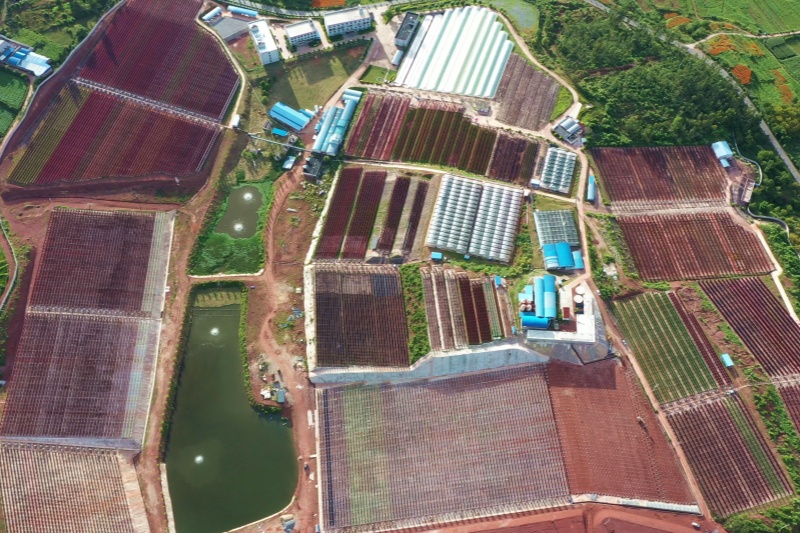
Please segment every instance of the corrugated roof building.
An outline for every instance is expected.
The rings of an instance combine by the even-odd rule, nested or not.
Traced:
[[[298,131],[303,129],[311,120],[305,115],[278,101],[269,112],[270,117],[274,118],[292,129]]]

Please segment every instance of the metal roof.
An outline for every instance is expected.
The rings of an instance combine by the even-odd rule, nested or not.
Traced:
[[[230,17],[221,17],[210,23],[216,32],[225,40],[248,31],[250,25],[245,21]]]
[[[565,241],[572,247],[577,247],[581,245],[574,216],[572,210],[557,210],[555,211],[534,211],[534,219],[538,238],[540,246],[543,247],[548,244],[553,244],[558,242]]]
[[[542,188],[566,194],[568,193],[571,185],[577,156],[576,154],[556,147],[550,147],[547,153],[540,180]]]
[[[733,157],[733,153],[729,144],[727,141],[720,141],[712,144],[712,148],[717,158],[721,159]]]
[[[288,37],[292,38],[312,33],[316,34],[317,32],[316,28],[313,23],[311,19],[300,21],[295,23],[284,26],[284,29]]]
[[[274,118],[279,121],[295,130],[301,130],[309,123],[310,119],[305,115],[291,108],[280,102],[277,102],[269,112],[270,117]]]
[[[396,34],[396,39],[404,40],[409,38],[413,32],[414,32],[418,25],[420,17],[417,13],[411,12],[407,12],[405,15],[402,23]]]
[[[337,24],[356,21],[368,18],[370,18],[370,13],[366,8],[359,6],[327,13],[326,12],[323,16],[326,27]]]
[[[261,54],[279,50],[273,36],[269,29],[269,27],[265,21],[260,20],[258,21],[249,23],[250,31],[251,35],[256,43],[258,53]]]
[[[398,72],[395,84],[419,89],[489,98],[494,97],[514,45],[498,20],[495,12],[483,7],[470,6],[447,10],[443,14],[425,15]]]

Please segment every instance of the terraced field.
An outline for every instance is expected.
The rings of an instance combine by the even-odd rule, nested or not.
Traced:
[[[639,296],[619,302],[614,305],[614,310],[641,366],[659,402],[664,403],[716,388],[718,384],[667,294],[663,293],[646,293]]]

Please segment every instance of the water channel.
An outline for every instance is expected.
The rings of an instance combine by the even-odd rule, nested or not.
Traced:
[[[178,533],[220,533],[257,520],[281,510],[289,503],[295,488],[298,474],[291,430],[277,418],[271,419],[255,412],[250,405],[244,387],[238,335],[241,305],[234,304],[215,307],[193,307],[191,327],[171,431],[166,460],[170,493]],[[204,294],[214,301],[225,303],[225,299],[213,298],[214,294]]]
[[[245,238],[252,237],[256,232],[259,220],[259,210],[263,202],[263,196],[259,188],[251,185],[246,185],[235,189],[229,194],[227,207],[225,212],[216,225],[215,232],[224,233],[236,238]]]

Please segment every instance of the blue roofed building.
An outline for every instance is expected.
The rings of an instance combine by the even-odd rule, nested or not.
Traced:
[[[311,119],[304,114],[299,112],[280,102],[278,102],[269,110],[269,116],[294,130],[299,131],[306,127]]]
[[[729,168],[734,160],[734,155],[728,142],[726,141],[719,141],[712,144],[711,146],[715,154],[721,165],[725,168]]]

